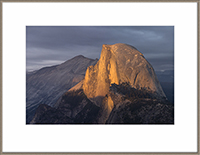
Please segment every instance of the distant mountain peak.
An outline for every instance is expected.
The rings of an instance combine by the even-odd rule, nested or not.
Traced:
[[[45,67],[33,72],[29,73],[27,73],[26,80],[26,105],[27,123],[29,123],[33,116],[38,105],[43,104],[47,104],[51,106],[53,106],[57,100],[62,94],[81,81],[84,77],[85,72],[88,66],[96,64],[97,60],[90,59],[85,57],[81,55],[79,55],[69,60],[68,60],[61,64],[53,66]]]
[[[82,55],[78,55],[73,58],[86,58],[86,57]]]

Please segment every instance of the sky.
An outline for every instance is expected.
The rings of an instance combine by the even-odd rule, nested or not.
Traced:
[[[144,56],[153,67],[155,71],[174,70],[174,26],[26,26],[26,70],[29,71],[37,70],[43,67],[55,65],[60,64],[78,55],[82,55],[86,57],[94,59],[96,58],[100,59],[101,50],[103,44],[108,44],[123,43],[131,45],[137,48]]]

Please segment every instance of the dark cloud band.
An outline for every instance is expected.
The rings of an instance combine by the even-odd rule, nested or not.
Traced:
[[[153,66],[155,70],[166,70],[173,69],[174,53],[174,26],[52,26],[27,26],[26,29],[27,70],[34,70],[52,64],[53,65],[59,62],[65,61],[77,55],[83,55],[90,58],[99,58],[102,46],[102,44],[107,44],[124,43],[132,45],[136,47],[139,51],[143,53],[146,58]]]

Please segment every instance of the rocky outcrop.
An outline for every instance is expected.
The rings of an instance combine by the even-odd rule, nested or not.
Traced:
[[[62,95],[62,96],[58,102],[54,107],[51,107],[45,104],[41,104],[37,109],[34,117],[32,121],[31,120],[31,124],[80,124],[84,123],[85,124],[94,124],[98,123],[97,121],[97,117],[100,108],[95,105],[89,100],[87,98],[82,89],[80,89],[76,91],[70,91]]]
[[[89,66],[86,71],[85,77],[82,83],[82,87],[84,92],[89,99],[98,106],[101,107],[101,115],[99,118],[99,122],[104,123],[110,114],[114,106],[114,102],[112,98],[108,95],[110,90],[110,86],[113,84],[119,85],[123,83],[128,83],[130,87],[134,88],[138,90],[144,90],[148,92],[153,96],[159,99],[165,99],[166,97],[162,89],[151,64],[144,58],[143,54],[138,51],[135,47],[120,43],[119,44],[109,45],[103,45],[102,47],[101,56],[99,60],[95,66]],[[116,102],[122,103],[119,101]]]
[[[144,88],[152,92],[158,96],[156,97],[166,97],[162,89],[154,71],[152,67],[144,57],[143,54],[138,51],[135,47],[129,45],[118,43],[120,44],[108,45],[103,45],[102,47],[101,56],[99,60],[95,66],[89,66],[86,71],[85,78],[83,84],[83,88],[84,92],[87,96],[90,99],[94,102],[99,106],[103,100],[104,96],[109,92],[109,88],[113,83],[118,84],[125,82],[129,83],[131,87],[138,89]]]
[[[99,118],[99,122],[103,123],[112,124],[173,124],[174,122],[174,106],[168,101],[164,99],[159,99],[148,91],[144,89],[140,90],[131,87],[127,84],[121,84],[119,85],[113,84],[110,88],[109,92],[104,99],[104,101],[106,97],[112,101],[112,107],[113,107],[111,111],[105,110]],[[106,100],[106,102],[104,102],[104,105],[110,105],[109,100]]]
[[[85,57],[81,55],[79,55],[59,65],[48,67],[43,68],[37,71],[27,74],[26,81],[26,123],[29,123],[32,119],[35,113],[37,107],[41,104],[46,104],[50,106],[53,106],[60,97],[61,96],[72,87],[82,80],[85,76],[85,72],[88,66],[96,64],[97,60],[90,59]]]
[[[125,104],[122,104],[119,106],[114,107],[108,118],[106,121],[106,124],[174,124],[174,107],[171,103],[167,102],[165,102],[155,99],[154,100],[150,99],[136,99],[134,102],[130,102],[128,99]]]

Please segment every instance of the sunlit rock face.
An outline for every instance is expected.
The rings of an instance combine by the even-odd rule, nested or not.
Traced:
[[[89,66],[86,71],[85,78],[83,84],[83,89],[86,96],[94,102],[99,106],[100,106],[105,96],[109,92],[109,88],[113,83],[118,84],[125,82],[129,83],[131,87],[138,89],[144,88],[149,91],[155,94],[159,97],[166,97],[162,89],[154,71],[152,67],[148,61],[144,57],[142,53],[140,53],[135,47],[125,44],[119,43],[112,45],[103,45],[102,47],[101,56],[99,60],[95,66]]]

